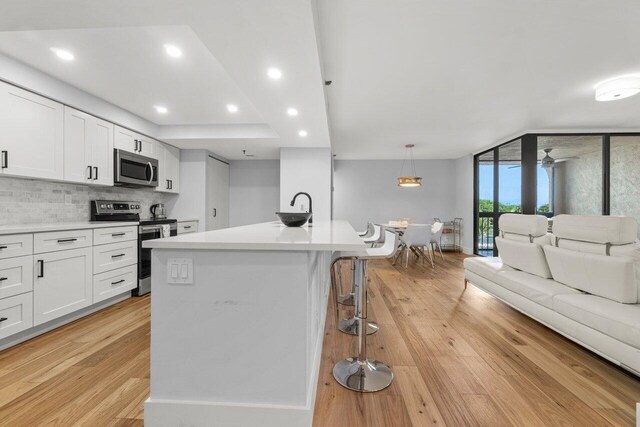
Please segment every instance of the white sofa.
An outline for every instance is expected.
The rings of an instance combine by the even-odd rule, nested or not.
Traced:
[[[525,314],[611,361],[640,376],[640,245],[637,241],[637,224],[635,219],[627,217],[591,217],[568,215],[560,215],[554,218],[552,234],[547,234],[547,219],[543,216],[504,214],[499,221],[500,236],[495,239],[501,257],[477,257],[465,259],[465,287],[468,281]]]

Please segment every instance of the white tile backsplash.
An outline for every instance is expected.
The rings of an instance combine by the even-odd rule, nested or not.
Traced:
[[[141,216],[150,217],[149,207],[154,203],[165,203],[177,195],[160,193],[145,189],[132,189],[121,187],[100,187],[5,177],[0,177],[0,225],[76,222],[90,220],[90,201],[96,199],[103,199],[141,202]],[[71,203],[65,203],[65,196],[71,196]]]

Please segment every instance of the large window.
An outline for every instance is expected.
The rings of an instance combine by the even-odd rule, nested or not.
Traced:
[[[476,187],[475,234],[474,253],[481,255],[497,255],[492,238],[498,234],[498,223],[500,215],[508,212],[545,215],[550,218],[560,214],[591,215],[615,215],[634,216],[640,223],[640,169],[637,165],[640,158],[640,134],[526,134],[521,137],[476,155]]]

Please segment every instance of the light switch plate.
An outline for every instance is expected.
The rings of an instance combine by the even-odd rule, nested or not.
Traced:
[[[182,259],[170,258],[167,262],[167,284],[193,284],[194,273],[193,272],[193,259]]]

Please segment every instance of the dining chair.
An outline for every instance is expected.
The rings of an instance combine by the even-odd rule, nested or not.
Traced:
[[[405,268],[408,268],[409,252],[411,252],[418,258],[427,259],[429,260],[433,269],[434,265],[433,259],[429,250],[425,254],[424,247],[430,244],[431,240],[431,224],[409,224],[404,233],[400,238],[400,250],[397,255],[394,263],[404,255],[405,257]]]
[[[431,228],[431,235],[430,244],[433,255],[432,260],[435,256],[435,246],[438,249],[442,259],[444,262],[444,258],[440,243],[444,227],[444,223],[440,222],[435,222]]]

